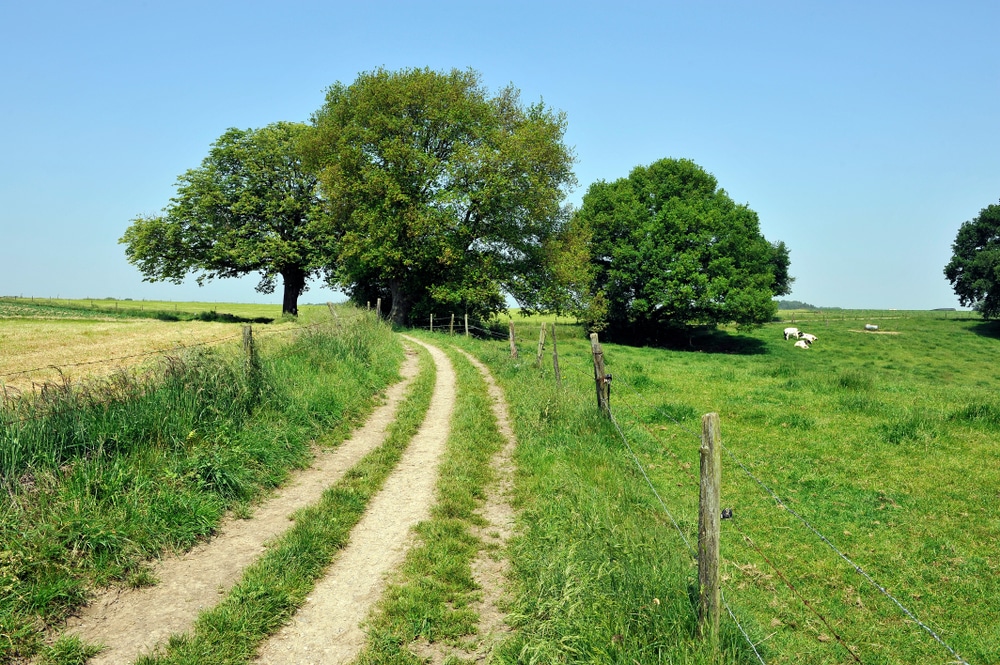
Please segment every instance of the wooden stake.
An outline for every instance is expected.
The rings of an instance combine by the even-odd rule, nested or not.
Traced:
[[[561,387],[561,378],[558,359],[556,335],[556,327],[554,322],[552,325],[553,364],[553,367],[557,386]]]
[[[464,316],[465,335],[468,339],[469,335],[468,314],[466,313]]]
[[[433,333],[434,327],[434,316],[432,312],[430,315],[430,327],[429,329],[431,333]]]
[[[720,596],[720,573],[719,566],[721,503],[720,499],[721,477],[721,441],[719,417],[717,413],[709,413],[702,417],[702,441],[700,449],[700,492],[698,549],[699,587],[699,637],[712,641],[713,649],[717,649],[721,601]]]
[[[454,313],[452,313],[450,318],[449,335],[454,335],[454,325],[455,317]]]
[[[381,319],[381,300],[383,300],[379,297],[376,302],[376,312],[377,318]]]
[[[515,334],[513,320],[509,320],[509,334],[510,350],[511,358],[518,358],[518,352],[517,348],[515,344]]]
[[[605,372],[603,353],[601,346],[599,342],[597,333],[592,333],[590,336],[592,346],[598,409],[605,415],[610,415],[608,395],[608,385]]]
[[[546,332],[546,326],[543,322],[540,329],[539,339],[537,351],[536,362],[536,367],[541,368],[542,362],[542,355],[543,351]]]

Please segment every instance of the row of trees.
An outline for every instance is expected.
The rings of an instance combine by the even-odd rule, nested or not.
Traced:
[[[525,310],[575,314],[598,326],[653,328],[666,324],[761,323],[774,316],[773,296],[789,293],[788,251],[783,243],[768,243],[760,233],[757,215],[746,206],[734,203],[711,175],[689,160],[666,159],[634,170],[626,179],[594,183],[575,212],[563,202],[575,183],[572,151],[565,144],[566,117],[540,103],[524,105],[511,85],[491,95],[476,71],[389,70],[363,73],[350,85],[335,83],[309,124],[279,122],[257,130],[228,129],[213,145],[200,166],[179,176],[176,195],[160,215],[135,217],[121,239],[128,258],[148,280],[180,282],[193,273],[201,285],[205,280],[259,273],[258,291],[272,292],[279,276],[284,288],[283,313],[293,314],[310,278],[321,278],[361,303],[381,297],[390,306],[390,318],[400,325],[434,311],[462,311],[485,318],[504,310],[508,294]]]

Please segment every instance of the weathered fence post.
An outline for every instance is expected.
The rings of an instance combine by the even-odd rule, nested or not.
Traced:
[[[717,413],[708,413],[702,417],[702,440],[700,450],[700,490],[698,546],[699,592],[699,637],[712,641],[713,649],[717,648],[721,601],[720,596],[720,571],[719,567],[721,502],[720,498],[721,478],[721,446],[720,421]]]
[[[601,346],[599,342],[597,333],[591,333],[590,337],[592,348],[598,408],[605,415],[610,415],[609,399],[608,392],[608,381],[605,372],[603,353]]]
[[[243,349],[246,358],[248,362],[253,357],[254,351],[254,347],[252,331],[252,325],[244,325],[242,329]]]
[[[518,358],[518,352],[517,348],[515,344],[515,334],[514,325],[512,319],[509,322],[509,334],[510,350],[511,358]]]
[[[466,312],[464,316],[465,335],[468,339],[469,335],[468,315]]]
[[[434,327],[434,316],[432,312],[430,315],[430,326],[429,330],[432,334],[433,333]]]
[[[243,325],[243,349],[245,357],[244,362],[246,377],[250,389],[256,394],[260,389],[259,380],[260,365],[253,339],[252,328],[250,325]]]
[[[366,301],[366,310],[369,311],[371,310],[371,304],[370,300],[368,301]]]
[[[561,378],[558,359],[556,335],[556,327],[554,322],[552,325],[553,364],[554,372],[557,386],[561,387]]]
[[[378,319],[381,319],[381,300],[383,300],[379,297],[376,302],[376,314]]]
[[[449,329],[449,335],[454,335],[454,325],[455,317],[454,313],[451,313]]]
[[[544,346],[546,331],[546,325],[542,322],[540,329],[536,360],[536,367],[541,368],[542,364],[542,357]]]

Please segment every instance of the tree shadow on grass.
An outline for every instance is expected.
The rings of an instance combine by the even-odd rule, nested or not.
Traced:
[[[719,354],[748,355],[758,355],[767,353],[767,346],[762,340],[721,330],[713,326],[699,327],[661,327],[652,331],[609,329],[600,335],[602,340],[630,346],[648,346],[672,350]]]
[[[978,335],[995,339],[1000,339],[1000,321],[992,320],[994,321],[986,321],[970,326],[969,330]]]

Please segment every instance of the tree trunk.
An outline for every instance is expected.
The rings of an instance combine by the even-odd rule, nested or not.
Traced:
[[[283,279],[283,292],[282,315],[287,314],[293,316],[298,316],[297,302],[299,297],[305,290],[306,274],[301,268],[294,266],[285,269],[280,272]]]
[[[389,319],[392,324],[402,326],[406,325],[409,312],[412,301],[410,297],[403,292],[403,286],[401,280],[392,279],[389,284],[392,303],[389,315]]]

